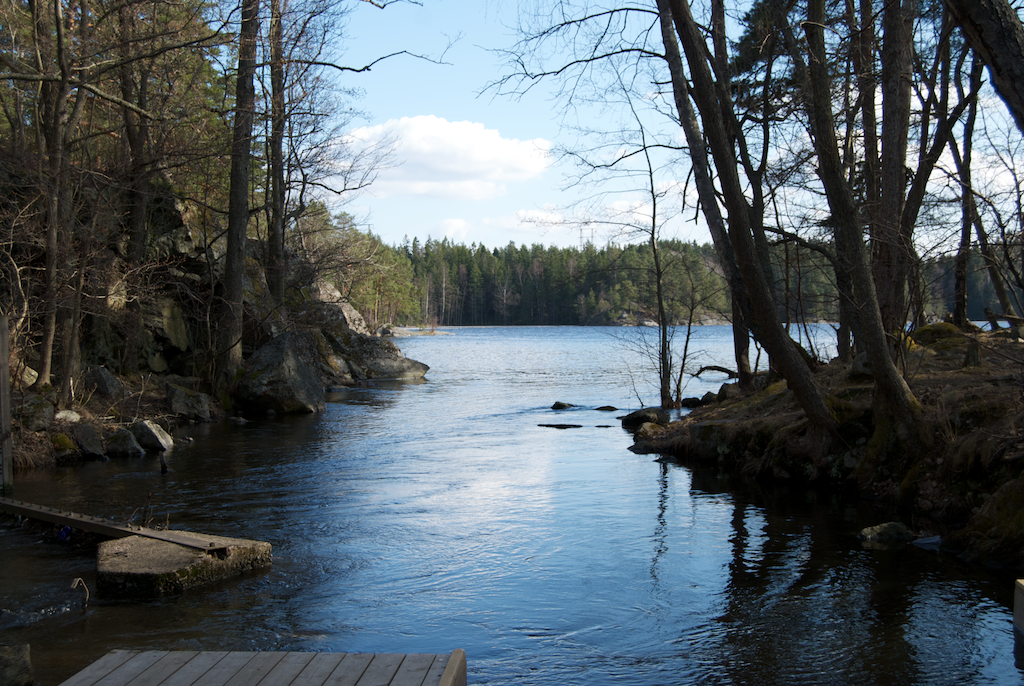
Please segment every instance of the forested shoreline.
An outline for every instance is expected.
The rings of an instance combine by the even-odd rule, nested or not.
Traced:
[[[385,245],[370,233],[353,232],[348,241],[366,256],[360,267],[339,275],[338,283],[368,321],[376,325],[431,326],[520,325],[591,325],[656,323],[655,272],[652,252],[647,244],[570,247],[510,245],[489,250],[485,245],[453,243],[446,239],[408,240],[397,246]],[[666,289],[671,325],[730,321],[731,296],[713,245],[666,240],[659,246],[669,261]],[[837,321],[839,295],[831,268],[818,252],[782,240],[770,249],[781,318],[791,324],[807,321]],[[949,318],[955,306],[956,290],[953,254],[924,260],[921,270],[925,281],[926,320],[935,321]],[[966,273],[966,313],[971,321],[986,321],[985,309],[997,301],[982,254],[971,254]],[[1010,293],[1016,303],[1020,303],[1021,285],[1013,284]]]

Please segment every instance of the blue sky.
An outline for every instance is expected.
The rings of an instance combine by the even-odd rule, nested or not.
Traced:
[[[549,153],[561,134],[558,107],[544,83],[518,100],[481,91],[504,72],[505,64],[491,49],[510,46],[516,39],[514,28],[519,8],[516,0],[424,0],[422,6],[399,2],[383,10],[358,2],[349,18],[344,61],[349,66],[362,66],[381,56],[402,50],[438,58],[443,52],[443,65],[399,55],[377,65],[368,73],[346,76],[345,85],[357,87],[365,93],[358,106],[369,116],[355,135],[368,140],[387,133],[398,140],[392,167],[382,172],[371,190],[350,201],[345,209],[390,245],[400,243],[404,236],[421,239],[447,237],[454,242],[499,247],[509,243],[569,246],[580,244],[580,231],[532,221],[555,217],[579,195],[574,191],[562,191],[566,169]],[[607,238],[595,234],[594,243],[603,244]]]

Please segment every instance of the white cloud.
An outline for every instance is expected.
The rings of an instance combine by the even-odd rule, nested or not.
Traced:
[[[395,139],[395,166],[382,172],[370,190],[376,196],[406,195],[477,200],[484,200],[507,194],[508,184],[528,180],[539,176],[551,165],[550,142],[539,138],[524,141],[502,138],[498,130],[485,128],[484,124],[470,121],[453,122],[431,115],[394,119],[380,125],[360,128],[352,132],[350,140],[371,144],[389,138]]]

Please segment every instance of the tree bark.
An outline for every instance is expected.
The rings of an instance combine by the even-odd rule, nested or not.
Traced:
[[[280,306],[284,293],[284,263],[285,181],[283,149],[285,130],[285,97],[283,39],[282,0],[271,0],[270,36],[271,108],[271,131],[269,156],[271,184],[270,202],[271,212],[268,233],[268,245],[266,271],[269,291],[275,302]]]
[[[898,345],[907,321],[906,293],[907,278],[913,265],[910,255],[911,245],[907,227],[900,222],[906,197],[907,179],[906,168],[911,96],[911,56],[912,0],[895,0],[884,4],[882,15],[883,36],[881,78],[882,105],[879,213],[872,228],[874,281],[884,328]]]
[[[989,68],[993,84],[1014,118],[1019,129],[1024,133],[1024,27],[1014,7],[1006,0],[944,0],[946,4],[970,45]]]
[[[242,361],[242,357],[244,260],[249,212],[249,168],[255,97],[254,83],[256,48],[259,26],[259,0],[242,0],[235,110],[233,127],[226,253],[222,310],[219,331],[219,381],[224,389],[233,387],[235,374]]]

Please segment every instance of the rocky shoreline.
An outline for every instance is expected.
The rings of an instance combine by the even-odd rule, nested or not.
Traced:
[[[75,461],[139,456],[147,451],[163,452],[172,449],[171,429],[182,424],[219,421],[230,415],[233,420],[277,414],[322,412],[329,389],[355,385],[378,379],[419,379],[430,369],[423,363],[406,358],[396,344],[383,335],[369,333],[360,314],[339,299],[333,302],[318,301],[321,325],[295,327],[271,337],[245,361],[233,393],[221,401],[214,397],[210,383],[200,378],[153,371],[117,376],[97,364],[86,369],[78,382],[75,400],[68,409],[59,409],[56,389],[37,391],[29,386],[33,377],[24,371],[12,390],[14,462],[16,469],[47,467]]]
[[[941,536],[941,549],[986,566],[1024,571],[1024,375],[1024,343],[1016,330],[966,336],[947,323],[919,329],[908,351],[908,383],[921,403],[922,436],[932,436],[930,445],[922,444],[915,454],[901,454],[873,443],[873,382],[858,365],[837,360],[816,370],[816,380],[829,394],[841,427],[838,445],[828,455],[826,464],[815,465],[802,456],[801,442],[805,437],[806,421],[783,380],[772,383],[745,397],[731,384],[678,422],[648,422],[637,426],[632,451],[699,467],[711,466],[737,476],[765,483],[800,483],[851,492],[908,523],[917,536]]]

